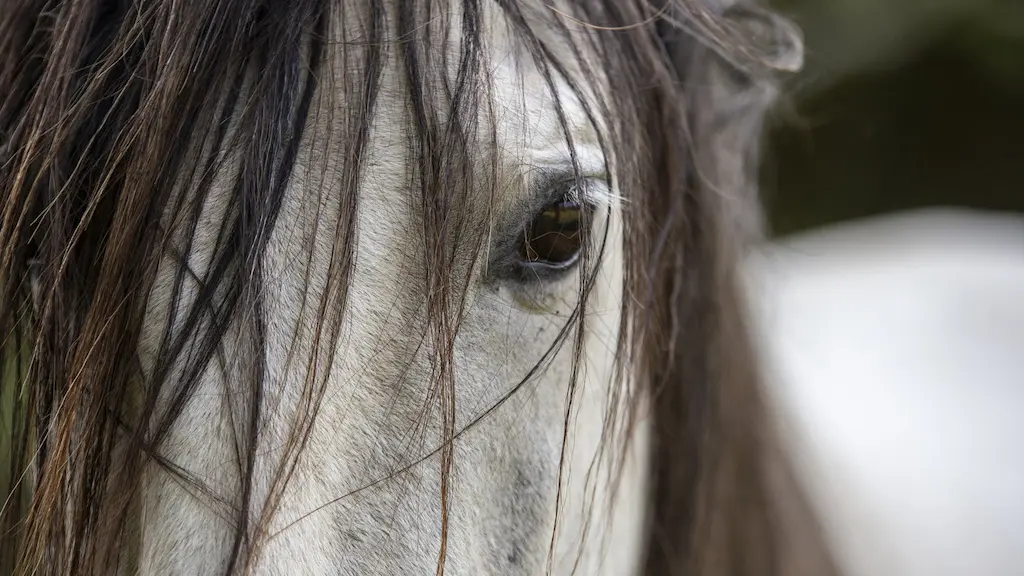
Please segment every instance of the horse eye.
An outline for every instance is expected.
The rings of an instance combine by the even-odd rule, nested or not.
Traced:
[[[578,259],[584,242],[584,216],[585,208],[578,201],[563,199],[544,207],[534,218],[525,230],[519,246],[519,257],[522,263],[530,268],[540,268],[554,271],[567,269],[573,266]]]

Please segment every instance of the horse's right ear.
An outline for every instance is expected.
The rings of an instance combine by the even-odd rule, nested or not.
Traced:
[[[685,93],[684,98],[693,142],[701,143],[701,150],[692,150],[694,163],[704,182],[723,193],[729,229],[741,233],[730,237],[738,239],[762,236],[764,228],[757,193],[760,144],[764,116],[777,99],[780,75],[794,73],[802,69],[804,56],[803,36],[798,26],[781,15],[757,5],[755,0],[667,0],[672,4],[664,10],[665,18],[657,24],[662,49]]]
[[[761,77],[775,73],[795,73],[802,69],[804,57],[803,35],[797,25],[774,11],[762,7],[750,0],[668,0],[669,4],[663,10],[663,19],[658,22],[658,35],[667,56],[678,71],[683,72],[690,67],[696,54],[704,48],[714,53],[737,72],[748,76]]]
[[[796,73],[802,69],[804,60],[804,45],[802,32],[798,26],[790,20],[771,10],[749,3],[734,2],[721,12],[723,24],[728,30],[728,39],[735,43],[731,51],[717,50],[720,56],[735,67],[752,75],[759,75],[767,73]]]

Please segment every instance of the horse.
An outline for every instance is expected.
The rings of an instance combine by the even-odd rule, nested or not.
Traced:
[[[742,253],[764,231],[754,186],[762,121],[784,77],[802,66],[801,35],[792,23],[749,0],[184,0],[147,2],[11,0],[0,6],[0,321],[3,331],[4,492],[2,570],[22,574],[663,574],[720,575],[831,574],[834,567],[764,402],[737,269]]]

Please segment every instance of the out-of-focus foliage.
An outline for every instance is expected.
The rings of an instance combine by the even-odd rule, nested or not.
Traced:
[[[1024,210],[1024,35],[1024,2],[1017,0],[775,0],[775,7],[791,15],[806,31],[807,71],[790,87],[791,102],[781,108],[772,132],[763,185],[775,230],[781,234],[822,224],[917,206],[951,205],[1004,210]]]

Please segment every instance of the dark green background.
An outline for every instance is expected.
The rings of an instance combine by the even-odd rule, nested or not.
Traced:
[[[874,7],[878,15],[862,14],[859,20],[847,17],[839,3],[863,2],[863,14],[870,0],[777,0],[777,8],[791,15],[806,30],[807,69],[788,85],[786,98],[772,118],[761,185],[774,232],[784,234],[823,224],[915,207],[948,206],[1024,211],[1024,0],[991,1],[949,0],[891,0]],[[918,12],[893,16],[885,5],[922,2]],[[944,2],[948,13],[935,15],[929,9]]]

